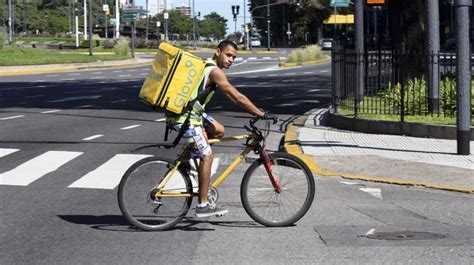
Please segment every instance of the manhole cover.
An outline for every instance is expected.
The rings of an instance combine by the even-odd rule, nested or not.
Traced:
[[[367,233],[367,238],[373,239],[384,240],[430,240],[444,238],[445,236],[441,234],[432,233],[428,232],[403,231],[402,231],[397,231],[399,232],[375,232],[368,234]]]

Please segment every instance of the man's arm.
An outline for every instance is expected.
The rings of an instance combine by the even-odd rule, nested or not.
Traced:
[[[240,105],[244,108],[250,113],[254,115],[260,117],[264,117],[265,113],[256,107],[246,96],[241,93],[232,85],[230,83],[226,77],[225,73],[219,68],[214,68],[211,72],[209,76],[211,82],[215,83],[220,90],[233,102]]]

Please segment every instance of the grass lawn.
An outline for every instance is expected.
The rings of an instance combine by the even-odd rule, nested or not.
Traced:
[[[132,56],[118,56],[114,54],[98,55],[89,56],[88,54],[74,54],[62,53],[55,51],[36,48],[22,48],[7,46],[4,47],[0,52],[0,66],[27,65],[39,65],[43,64],[66,63],[81,63],[102,61],[106,61],[130,59]]]
[[[456,125],[456,116],[450,117],[446,117],[442,114],[438,115],[430,115],[426,116],[422,115],[404,115],[405,122],[409,122],[431,124]],[[400,121],[400,114],[375,114],[371,113],[361,110],[358,117],[362,119],[373,120],[396,121]],[[340,106],[339,113],[345,116],[354,117],[354,112],[352,106],[351,108]],[[471,125],[474,125],[474,118],[472,114],[474,114],[474,105],[472,105],[474,102],[474,80],[472,80],[471,87],[471,111],[472,111],[471,118]]]
[[[75,40],[74,38],[60,37],[29,37],[15,36],[12,43],[16,43],[18,41],[23,41],[25,45],[27,45],[33,42],[35,42],[39,45],[50,44],[56,44],[60,42],[67,44],[75,44]]]

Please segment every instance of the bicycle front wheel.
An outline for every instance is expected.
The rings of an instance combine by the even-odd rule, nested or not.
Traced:
[[[278,193],[274,187],[269,177],[262,160],[260,159],[254,161],[244,175],[241,185],[241,198],[244,208],[251,218],[263,225],[275,227],[278,226],[287,226],[293,224],[303,217],[309,209],[314,198],[315,190],[314,178],[311,172],[303,161],[292,155],[285,153],[274,153],[269,155],[272,162],[272,173],[275,179],[280,185],[281,189]]]
[[[192,186],[188,175],[178,168],[170,180],[165,183],[161,183],[170,170],[174,167],[174,163],[170,159],[155,157],[149,157],[141,160],[132,165],[126,172],[122,178],[118,190],[118,201],[121,212],[130,224],[140,229],[148,231],[157,231],[170,229],[180,221],[185,216],[189,209],[192,201]],[[162,196],[158,195],[157,191],[162,191]]]

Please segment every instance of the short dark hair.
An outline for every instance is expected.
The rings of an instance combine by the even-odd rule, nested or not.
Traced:
[[[221,50],[222,50],[226,47],[230,45],[231,46],[236,50],[238,50],[238,48],[236,44],[232,40],[226,39],[222,41],[218,44],[217,48]]]

